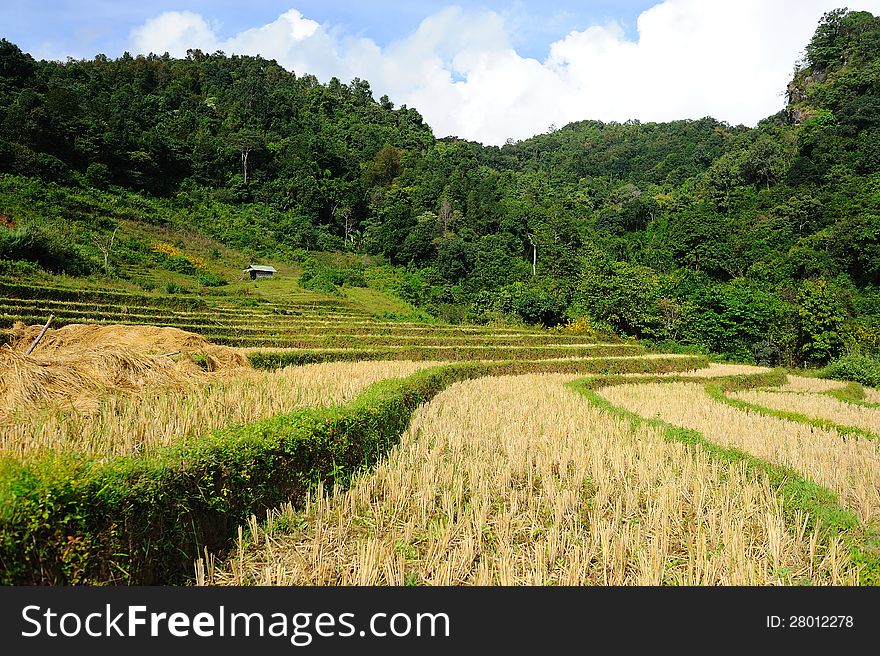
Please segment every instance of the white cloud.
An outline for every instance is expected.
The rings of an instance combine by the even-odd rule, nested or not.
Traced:
[[[520,139],[545,131],[551,123],[558,125],[581,119],[658,121],[708,116],[751,125],[783,107],[782,95],[795,63],[823,13],[838,6],[840,0],[666,0],[643,12],[637,20],[638,39],[629,41],[618,24],[597,25],[567,34],[549,46],[545,61],[520,56],[510,44],[511,29],[500,14],[488,11],[468,11],[454,5],[425,18],[414,32],[382,48],[370,39],[352,37],[329,25],[321,25],[292,8],[273,22],[223,39],[203,17],[188,11],[164,13],[132,31],[131,40],[135,52],[167,52],[182,57],[188,48],[243,54],[261,54],[301,74],[310,73],[325,81],[334,75],[346,82],[355,77],[369,80],[376,96],[387,93],[395,102],[418,108],[439,137],[451,134],[497,145],[509,138]],[[880,13],[880,0],[850,2],[850,8]]]
[[[132,31],[131,38],[135,51],[144,53],[153,52],[161,54],[167,52],[176,57],[184,57],[187,49],[200,49],[210,52],[216,50],[217,39],[213,29],[202,16],[189,11],[181,12],[166,12],[155,18],[151,19]]]

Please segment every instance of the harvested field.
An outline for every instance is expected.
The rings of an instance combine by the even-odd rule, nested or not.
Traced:
[[[863,386],[865,396],[865,400],[871,403],[880,403],[880,390],[871,387]]]
[[[666,422],[700,431],[707,439],[721,445],[736,447],[768,462],[789,467],[838,494],[842,503],[857,513],[864,522],[880,520],[880,442],[851,436],[842,436],[837,431],[821,429],[805,424],[740,410],[710,398],[702,385],[687,383],[646,383],[602,388],[600,394],[614,404],[644,417],[661,419]]]
[[[844,426],[856,427],[880,436],[880,409],[876,409],[844,402],[822,394],[810,393],[791,393],[755,390],[732,393],[731,396],[753,404],[777,410],[797,413],[813,419],[826,420]]]
[[[769,368],[750,365],[724,364],[712,363],[708,367],[690,372],[682,373],[678,375],[699,378],[705,378],[729,376],[768,373],[773,370]],[[677,375],[673,373],[669,375]]]
[[[376,470],[358,479],[348,492],[314,496],[302,513],[289,507],[271,515],[267,523],[250,522],[251,538],[242,542],[223,568],[203,568],[202,582],[219,584],[323,585],[592,584],[846,584],[857,580],[844,549],[835,543],[823,551],[817,535],[806,531],[804,516],[786,526],[780,502],[766,478],[748,472],[740,465],[718,464],[699,448],[666,442],[660,429],[644,428],[633,431],[627,421],[615,419],[563,385],[571,376],[531,375],[482,379],[455,384],[418,412],[401,442]]]
[[[819,393],[841,388],[846,387],[847,383],[839,381],[823,379],[787,374],[788,384],[773,389],[786,392],[815,392]]]
[[[41,326],[16,325],[1,338],[0,361],[0,454],[14,483],[1,490],[15,507],[60,521],[70,509],[49,505],[44,490],[65,490],[66,478],[28,478],[31,465],[60,451],[80,455],[60,462],[83,464],[71,480],[99,480],[106,472],[122,494],[133,470],[167,494],[155,521],[113,547],[119,555],[136,554],[148,583],[158,534],[169,535],[161,553],[185,555],[174,576],[184,576],[201,543],[222,550],[231,546],[231,534],[209,537],[218,525],[235,526],[264,503],[298,499],[299,505],[276,507],[264,522],[250,521],[249,535],[225,563],[201,569],[200,582],[244,584],[771,584],[847,584],[859,582],[849,532],[816,534],[812,515],[800,514],[780,491],[778,480],[741,462],[733,464],[700,446],[677,443],[665,429],[633,426],[564,385],[588,372],[649,371],[702,365],[706,358],[645,352],[640,343],[524,327],[438,325],[385,321],[342,300],[306,293],[277,300],[151,295],[0,284],[0,325],[55,314],[55,324],[31,356],[23,353]],[[701,369],[658,375],[656,388],[639,383],[602,390],[602,394],[634,396],[640,413],[699,429],[711,440],[737,446],[771,462],[786,465],[836,492],[867,523],[880,515],[880,444],[744,411],[706,396],[703,378],[771,373],[771,368],[716,363]],[[791,375],[787,386],[733,397],[767,403],[809,403],[811,410],[842,424],[862,426],[880,410],[820,394],[847,384]],[[194,552],[174,530],[181,509],[203,505],[205,472],[231,495],[204,509]],[[40,548],[17,550],[8,543],[32,582],[77,582],[56,564],[43,567]],[[484,362],[381,385],[360,396],[369,385],[454,361]],[[349,491],[327,494],[310,486],[346,478],[363,466],[377,467],[359,474]],[[46,544],[52,529],[20,522],[23,544]],[[137,491],[114,511],[113,522],[143,501]],[[285,416],[289,411],[343,405],[339,410]],[[419,400],[423,403],[396,448],[397,439]],[[690,376],[694,383],[659,383],[667,376]],[[90,575],[96,581],[117,579],[95,567]],[[101,507],[102,499],[83,499],[84,507]],[[210,440],[197,441],[215,429],[227,429]],[[452,385],[452,380],[499,374]],[[500,372],[557,372],[501,376]]]
[[[58,404],[46,404],[37,410],[19,407],[0,422],[0,453],[28,457],[37,455],[44,450],[71,450],[98,457],[136,453],[155,446],[174,444],[224,426],[246,423],[303,407],[336,405],[350,400],[372,383],[389,378],[401,377],[440,363],[395,361],[315,364],[266,372],[240,368],[234,376],[212,378],[206,374],[184,380],[173,386],[165,383],[143,387],[137,395],[105,393],[92,398],[92,406],[89,412]]]
[[[661,373],[656,375],[668,377],[679,376],[697,378],[708,378],[741,375],[747,375],[772,372],[770,368],[748,365],[726,364],[710,363],[709,366],[690,371]],[[648,354],[639,357],[648,358],[652,357],[659,358],[682,357],[689,357],[689,356],[677,354]],[[629,373],[622,376],[633,377],[644,376],[644,374],[638,373]]]

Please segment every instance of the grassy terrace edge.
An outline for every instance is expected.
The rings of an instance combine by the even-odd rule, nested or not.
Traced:
[[[260,350],[246,353],[253,368],[270,370],[290,366],[337,361],[408,360],[443,360],[452,359],[460,361],[485,360],[496,360],[499,364],[512,365],[514,356],[543,358],[571,356],[581,358],[597,357],[601,358],[615,356],[620,357],[644,355],[644,347],[625,344],[607,344],[580,348],[548,344],[518,347],[499,346],[483,347],[459,346],[452,348],[433,346],[419,346],[356,348],[341,350],[317,349],[300,349],[289,351]]]
[[[254,423],[220,429],[185,445],[161,448],[147,454],[96,462],[73,455],[51,455],[25,462],[8,458],[0,462],[0,584],[171,584],[184,582],[192,576],[193,562],[204,550],[221,551],[230,545],[241,522],[285,501],[296,502],[321,481],[347,485],[355,473],[371,466],[398,441],[415,409],[455,382],[484,376],[541,372],[562,372],[591,374],[654,373],[702,368],[709,362],[702,357],[643,360],[605,359],[559,362],[456,363],[424,370],[407,377],[376,383],[347,405],[323,409],[308,409],[274,416]]]
[[[632,426],[647,425],[662,429],[666,441],[693,445],[703,449],[712,458],[725,463],[742,463],[751,471],[766,475],[781,498],[786,519],[792,521],[797,513],[806,513],[809,528],[818,527],[823,538],[840,536],[849,550],[851,562],[861,568],[859,579],[860,585],[880,586],[880,533],[875,527],[862,525],[856,514],[842,506],[834,492],[810,480],[791,468],[770,463],[737,448],[720,446],[698,431],[678,426],[656,418],[645,417],[615,405],[598,393],[600,387],[645,382],[658,382],[656,378],[628,378],[616,376],[581,378],[566,385],[579,393],[595,406],[630,422]],[[779,369],[767,374],[751,374],[713,378],[702,381],[693,378],[670,376],[659,382],[702,382],[712,396],[723,403],[726,398],[724,392],[785,384],[785,372]]]
[[[837,423],[830,420],[815,418],[797,412],[772,408],[740,399],[728,396],[726,392],[731,391],[718,384],[708,384],[705,388],[710,398],[738,409],[759,414],[764,416],[777,418],[808,425],[817,428],[836,432],[842,436],[852,435],[866,439],[876,440],[880,439],[877,434],[861,428]]]

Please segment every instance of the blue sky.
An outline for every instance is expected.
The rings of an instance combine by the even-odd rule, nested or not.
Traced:
[[[0,34],[36,57],[58,59],[155,52],[184,57],[188,48],[268,57],[300,75],[312,74],[324,83],[333,75],[346,83],[356,77],[370,81],[375,98],[387,93],[393,102],[417,108],[439,136],[454,135],[493,144],[525,138],[582,119],[662,121],[711,117],[733,124],[753,125],[784,107],[784,91],[796,63],[823,13],[840,6],[844,0],[566,0],[558,2],[523,0],[368,2],[325,0],[163,0],[140,2],[102,0],[26,2],[22,0],[1,0]],[[880,0],[848,0],[848,7],[880,14]]]
[[[369,37],[381,45],[385,45],[414,30],[425,17],[452,4],[478,9],[489,9],[509,17],[514,28],[511,41],[522,55],[542,59],[546,57],[549,44],[573,30],[617,20],[630,36],[634,36],[636,20],[640,12],[654,4],[648,0],[599,1],[567,0],[555,2],[537,2],[533,0],[487,0],[483,2],[457,2],[440,0],[382,1],[357,2],[333,0],[238,0],[149,0],[145,2],[102,0],[48,0],[41,2],[22,0],[4,0],[0,5],[0,34],[37,58],[89,58],[99,53],[115,56],[130,48],[129,32],[150,18],[167,11],[191,11],[218,23],[221,35],[228,37],[250,27],[270,23],[287,9],[296,8],[304,15],[320,23],[333,25],[350,33]]]

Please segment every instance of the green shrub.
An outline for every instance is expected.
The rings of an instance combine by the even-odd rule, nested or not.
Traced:
[[[55,273],[66,273],[70,275],[86,275],[96,272],[100,269],[99,263],[82,252],[77,245],[69,243],[56,233],[37,226],[28,226],[15,230],[0,230],[0,259],[26,261],[34,263],[46,270]]]
[[[798,329],[801,353],[805,362],[823,364],[841,352],[843,345],[843,337],[846,314],[840,299],[840,291],[823,279],[815,281],[805,281],[802,285],[797,298]]]
[[[831,379],[851,381],[873,387],[880,387],[880,357],[860,355],[847,355],[831,363],[821,370],[820,377]]]
[[[199,270],[184,256],[180,255],[175,255],[173,256],[166,256],[162,261],[162,266],[168,270],[187,275],[195,276],[199,274]]]
[[[38,266],[32,262],[17,260],[10,260],[0,259],[0,275],[20,277],[23,279],[44,274],[43,270]]]
[[[183,293],[186,291],[183,286],[173,281],[168,281],[163,285],[162,290],[167,294],[174,294]]]
[[[494,292],[480,292],[467,310],[467,317],[485,323],[490,316],[507,316],[531,324],[540,324],[546,326],[555,326],[564,322],[566,304],[557,294],[538,285],[516,282],[502,287]]]
[[[305,289],[318,292],[335,295],[339,295],[340,291],[331,277],[324,272],[317,273],[303,273],[299,280],[299,285]]]
[[[228,284],[228,281],[220,275],[212,272],[202,272],[197,278],[199,283],[208,287],[220,287]]]
[[[87,184],[95,188],[104,189],[110,184],[112,177],[111,171],[105,164],[98,162],[93,162],[88,165],[85,174],[84,179]]]
[[[303,272],[300,277],[299,282],[302,287],[314,291],[333,294],[338,293],[338,288],[343,286],[356,287],[368,287],[364,274],[364,268],[361,264],[332,265],[314,258],[307,258],[303,263]]]

